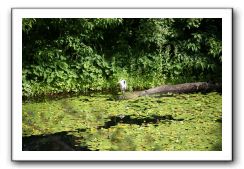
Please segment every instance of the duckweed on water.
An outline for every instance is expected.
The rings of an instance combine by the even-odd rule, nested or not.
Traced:
[[[36,103],[23,103],[22,129],[23,131],[23,150],[86,150],[97,150],[101,151],[106,150],[112,151],[121,150],[166,151],[189,150],[209,150],[217,151],[222,149],[222,125],[221,121],[222,111],[222,96],[214,92],[206,94],[184,94],[146,97],[142,97],[126,100],[114,100],[108,95],[104,95],[82,96]]]

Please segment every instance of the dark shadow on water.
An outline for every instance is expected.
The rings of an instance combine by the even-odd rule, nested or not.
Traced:
[[[221,123],[222,123],[222,118],[217,118],[219,119],[215,120],[216,122]]]
[[[219,142],[217,143],[214,145],[213,145],[211,150],[214,151],[222,151],[222,144],[223,143]]]
[[[22,150],[25,151],[90,151],[86,145],[82,146],[77,143],[76,140],[80,139],[79,138],[72,135],[68,134],[70,132],[60,132],[58,133],[46,135],[41,135],[25,137],[22,137]],[[76,132],[84,132],[85,130],[86,129],[80,130]]]
[[[114,90],[110,90],[112,91],[99,91],[93,92],[95,91],[78,92],[70,92],[52,93],[43,95],[33,96],[28,97],[24,96],[22,97],[22,101],[25,103],[32,103],[30,102],[38,103],[50,101],[57,100],[72,98],[79,98],[79,96],[96,97],[100,94],[103,95],[107,95],[111,98],[115,97]]]
[[[103,126],[97,127],[99,128],[103,128],[107,129],[113,126],[115,126],[119,123],[130,124],[142,125],[143,124],[153,124],[158,125],[159,122],[164,123],[171,123],[173,121],[182,121],[185,119],[176,119],[171,115],[166,115],[162,116],[154,115],[146,117],[144,116],[136,117],[128,115],[121,115],[117,116],[112,116],[108,119],[110,120],[106,122],[105,123]]]

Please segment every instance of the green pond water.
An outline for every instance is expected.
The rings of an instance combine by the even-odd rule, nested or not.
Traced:
[[[73,151],[121,151],[127,150],[136,151],[176,151],[180,150],[185,151],[222,151],[222,95],[213,91],[212,93],[203,94],[199,93],[191,94],[157,95],[153,96],[139,97],[133,99],[123,100],[115,100],[111,95],[94,94],[91,96],[81,96],[37,102],[27,102],[23,103],[22,116],[22,127],[23,141],[22,149],[25,151]]]

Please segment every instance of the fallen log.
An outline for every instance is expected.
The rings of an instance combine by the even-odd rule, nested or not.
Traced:
[[[188,83],[173,85],[164,85],[157,87],[146,90],[139,93],[139,96],[142,96],[154,94],[158,94],[175,93],[185,93],[202,92],[206,92],[216,90],[216,91],[220,91],[222,87],[220,84],[216,84],[204,82],[198,82],[194,83]]]
[[[177,93],[188,93],[201,92],[205,92],[216,91],[221,92],[222,90],[222,85],[220,84],[216,84],[205,82],[198,82],[194,83],[188,83],[173,85],[164,85],[153,88],[147,90],[141,91],[136,91],[131,93],[127,93],[125,96],[126,99],[129,99],[142,96],[157,94]]]

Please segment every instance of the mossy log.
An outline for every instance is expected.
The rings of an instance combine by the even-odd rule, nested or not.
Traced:
[[[222,88],[222,85],[220,84],[216,84],[205,82],[198,82],[194,83],[188,83],[173,85],[164,85],[153,88],[146,90],[142,91],[138,91],[131,93],[127,93],[125,96],[126,99],[129,99],[141,96],[151,95],[155,94],[159,94],[176,93],[188,93],[201,92],[205,92],[216,91],[221,92]]]
[[[164,85],[157,87],[153,88],[143,91],[140,92],[139,96],[141,96],[153,94],[158,94],[175,93],[185,93],[202,92],[206,92],[216,90],[221,90],[221,85],[204,82],[198,82],[194,83],[188,83],[173,85]]]

